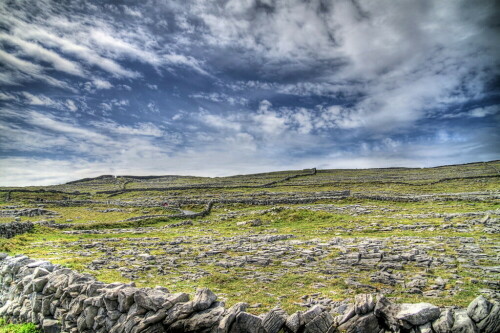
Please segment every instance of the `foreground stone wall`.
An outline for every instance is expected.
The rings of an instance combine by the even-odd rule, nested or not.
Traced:
[[[108,284],[95,280],[92,276],[75,272],[46,261],[34,260],[24,256],[11,257],[0,253],[0,316],[15,322],[35,322],[46,332],[93,332],[128,333],[145,332],[149,333],[164,332],[243,332],[274,333],[283,332],[332,333],[341,331],[362,333],[407,332],[417,333],[474,332],[496,333],[500,331],[500,305],[497,300],[489,301],[480,295],[465,309],[441,309],[428,303],[408,304],[394,304],[382,295],[358,294],[353,303],[339,302],[334,309],[316,305],[306,311],[297,312],[289,316],[285,311],[276,308],[261,316],[256,316],[246,312],[247,304],[239,302],[227,310],[222,302],[217,302],[217,296],[206,288],[198,289],[193,299],[184,293],[171,293],[163,287],[149,288],[137,288],[132,284],[116,283]]]
[[[29,232],[34,228],[34,224],[30,222],[9,222],[11,223],[6,223],[0,224],[0,238],[11,238],[17,235],[23,234]]]

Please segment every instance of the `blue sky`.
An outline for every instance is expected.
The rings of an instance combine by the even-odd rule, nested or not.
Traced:
[[[261,0],[215,1],[6,1],[0,3],[0,185],[44,185],[104,174],[164,175],[169,174],[217,176],[301,168],[358,168],[400,166],[420,167],[499,159],[500,81],[500,54],[498,8],[493,1],[391,1]]]

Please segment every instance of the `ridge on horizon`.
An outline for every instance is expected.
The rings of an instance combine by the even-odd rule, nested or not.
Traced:
[[[235,174],[224,176],[197,176],[182,174],[153,175],[102,175],[94,177],[88,177],[71,181],[64,183],[65,184],[69,184],[86,180],[91,180],[108,177],[121,178],[153,178],[176,177],[187,177],[210,178],[225,178],[243,176],[260,175],[274,173],[311,170],[312,169],[317,169],[318,172],[322,171],[331,170],[375,170],[379,169],[383,170],[388,169],[429,169],[445,167],[486,163],[498,162],[499,160],[489,160],[487,161],[479,161],[464,163],[450,164],[440,165],[429,167],[410,167],[400,166],[357,168],[332,168],[326,169],[310,168],[300,169],[278,170],[271,171],[267,172],[251,173],[239,174]]]
[[[276,174],[290,172],[294,172],[298,173],[314,169],[316,169],[318,173],[339,170],[360,170],[358,171],[367,170],[422,170],[458,166],[463,166],[477,164],[484,164],[498,162],[499,160],[491,160],[487,161],[479,161],[464,163],[441,165],[429,167],[400,167],[396,166],[392,167],[356,168],[337,168],[323,169],[313,168],[299,169],[277,170],[267,172],[236,174],[225,176],[209,176],[179,175],[174,174],[160,175],[116,175],[106,174],[93,177],[86,177],[69,181],[64,183],[38,186],[34,185],[20,186],[0,186],[0,188],[11,187],[37,187],[54,186],[69,185],[102,179],[110,178],[117,179],[121,178],[140,179],[146,180],[172,177],[173,178],[195,178],[216,179],[229,178],[244,177],[259,176],[271,174]]]

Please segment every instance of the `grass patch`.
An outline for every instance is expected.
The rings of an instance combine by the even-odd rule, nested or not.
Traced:
[[[41,333],[41,332],[37,327],[36,325],[32,323],[14,324],[8,323],[4,318],[0,318],[0,333]]]

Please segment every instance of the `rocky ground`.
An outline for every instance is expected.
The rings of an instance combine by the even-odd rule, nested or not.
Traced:
[[[500,298],[500,247],[499,243],[500,195],[499,161],[430,169],[329,170],[303,171],[210,179],[171,176],[148,179],[104,177],[59,186],[26,190],[0,189],[0,196],[6,197],[0,207],[0,222],[33,222],[35,226],[32,231],[0,241],[0,250],[13,254],[21,253],[51,261],[95,276],[105,282],[134,282],[139,286],[164,286],[175,292],[192,292],[198,287],[209,287],[230,305],[243,301],[250,304],[249,312],[262,313],[278,305],[290,312],[319,305],[333,308],[342,300],[368,293],[382,293],[397,302],[425,301],[440,306],[466,305],[479,295],[495,300]]]
[[[358,294],[351,300],[310,305],[308,309],[290,314],[278,306],[258,316],[246,311],[248,303],[239,302],[229,308],[208,288],[198,288],[193,298],[188,293],[172,293],[166,288],[160,286],[153,288],[137,288],[134,283],[104,283],[87,274],[82,274],[46,261],[32,259],[22,255],[11,257],[4,253],[0,254],[0,316],[14,322],[33,322],[46,333],[68,332],[73,333],[117,333],[121,332],[144,333],[277,333],[281,332],[298,333],[397,333],[457,333],[461,332],[496,333],[500,328],[500,303],[495,300],[489,300],[481,295],[477,297],[465,308],[441,308],[429,303],[395,303],[381,294]]]

